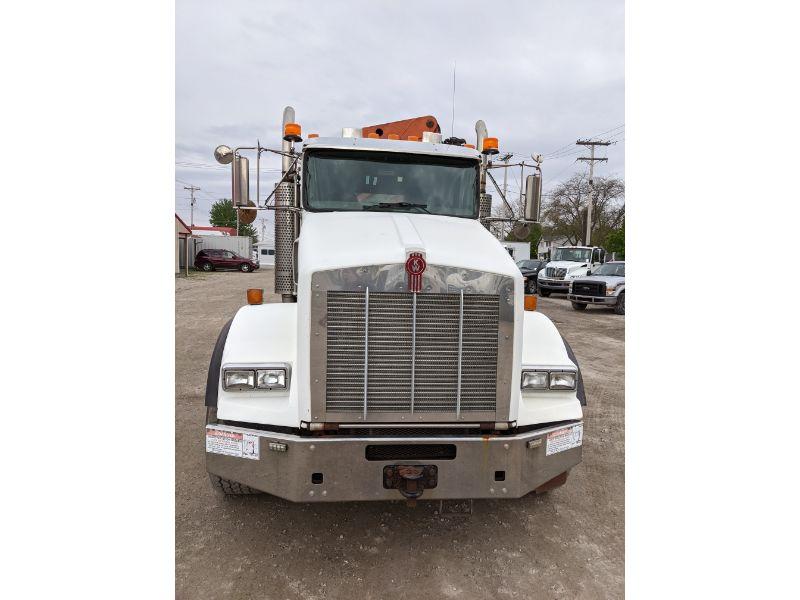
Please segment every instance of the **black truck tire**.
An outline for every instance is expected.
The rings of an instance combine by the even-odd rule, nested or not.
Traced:
[[[586,309],[588,304],[584,303],[576,302],[572,302],[572,308],[575,310],[582,311]]]
[[[545,289],[540,286],[539,285],[538,294],[538,295],[546,298],[550,296],[551,292],[550,290]]]
[[[625,293],[626,292],[622,291],[619,296],[618,300],[614,308],[614,312],[619,315],[625,315]]]
[[[213,474],[209,474],[209,478],[213,487],[227,496],[251,495],[256,494],[261,494],[261,492],[243,484],[236,482],[227,480]]]

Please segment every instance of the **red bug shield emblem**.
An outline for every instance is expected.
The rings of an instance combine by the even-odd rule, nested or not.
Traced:
[[[424,256],[420,252],[409,253],[409,256],[405,264],[405,268],[408,275],[408,286],[410,291],[414,293],[420,292],[422,288],[422,276],[427,266]]]

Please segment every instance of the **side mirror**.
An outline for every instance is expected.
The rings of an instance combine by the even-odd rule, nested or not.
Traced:
[[[591,269],[588,269],[586,274],[587,276],[592,274],[592,273]]]
[[[541,177],[538,175],[530,175],[526,178],[525,199],[526,197],[525,212],[525,220],[539,222],[539,216],[541,200]]]
[[[238,156],[233,159],[232,178],[233,206],[246,206],[249,202],[249,161],[247,158]]]

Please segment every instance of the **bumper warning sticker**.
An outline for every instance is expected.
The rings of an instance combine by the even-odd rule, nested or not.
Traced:
[[[583,423],[579,424],[552,432],[547,435],[546,452],[547,456],[574,448],[582,445]]]
[[[257,460],[260,460],[259,437],[256,435],[246,434],[211,428],[206,428],[206,452]]]

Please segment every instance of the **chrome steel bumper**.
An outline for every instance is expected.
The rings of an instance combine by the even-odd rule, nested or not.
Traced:
[[[615,305],[618,300],[618,296],[588,296],[568,294],[568,300],[576,302],[594,304]]]
[[[562,280],[542,279],[538,279],[538,286],[547,289],[558,290],[564,292],[568,291],[570,284],[570,280]]]
[[[582,443],[582,421],[509,436],[429,437],[306,437],[214,424],[207,425],[206,429],[216,432],[212,436],[243,436],[250,444],[250,458],[207,451],[207,472],[295,502],[390,500],[403,499],[398,489],[384,489],[384,467],[392,465],[436,465],[438,472],[437,487],[423,491],[422,499],[517,498],[528,493],[579,463],[582,456],[582,444],[555,452],[563,443],[568,429],[573,443]],[[412,446],[426,444],[451,444],[455,446],[455,457],[451,459],[367,459],[367,446],[386,445]],[[253,458],[253,445],[257,441],[258,459]]]

